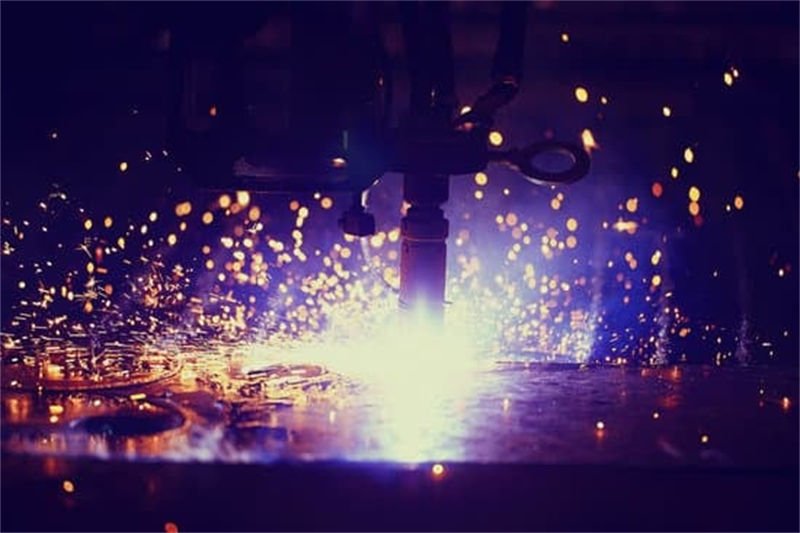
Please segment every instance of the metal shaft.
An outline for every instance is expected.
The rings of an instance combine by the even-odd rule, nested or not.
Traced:
[[[449,224],[440,206],[447,201],[449,194],[449,177],[440,175],[410,174],[405,176],[404,187],[404,199],[411,205],[401,223],[401,272],[400,303],[402,308],[413,311],[423,309],[434,317],[439,318],[443,317],[446,279],[446,261],[447,251],[446,240],[448,236]]]
[[[413,311],[423,310],[434,320],[443,318],[446,277],[447,240],[449,225],[441,207],[449,198],[449,176],[416,170],[404,176],[404,199],[410,206],[401,223],[401,273],[400,304],[402,308]],[[448,4],[439,2],[403,3],[405,45],[410,67],[411,91],[410,111],[406,132],[414,138],[421,153],[425,154],[425,140],[445,134],[450,130],[453,112],[456,105],[453,56],[448,17]],[[416,169],[436,168],[432,158],[427,165],[418,159]]]

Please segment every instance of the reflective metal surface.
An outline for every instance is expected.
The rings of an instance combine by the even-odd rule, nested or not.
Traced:
[[[149,460],[269,463],[281,460],[340,460],[352,461],[594,464],[664,466],[708,465],[730,467],[789,467],[797,465],[798,433],[796,371],[761,367],[740,368],[687,365],[655,368],[603,367],[488,360],[441,356],[437,364],[430,364],[424,346],[409,346],[404,359],[388,345],[363,346],[359,353],[338,357],[333,346],[274,347],[250,345],[234,347],[189,348],[175,357],[182,361],[178,374],[150,384],[96,391],[3,391],[3,450],[28,454]]]

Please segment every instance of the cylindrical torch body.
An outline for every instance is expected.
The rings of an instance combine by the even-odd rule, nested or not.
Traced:
[[[449,224],[440,206],[448,200],[449,179],[447,176],[431,175],[405,175],[404,199],[411,205],[401,223],[401,272],[400,303],[403,308],[413,310],[422,307],[439,318],[443,314],[445,294],[447,249],[446,245],[449,229]]]

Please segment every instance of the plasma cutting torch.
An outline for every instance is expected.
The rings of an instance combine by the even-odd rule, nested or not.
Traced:
[[[448,222],[441,207],[448,201],[450,176],[474,175],[493,162],[510,166],[535,185],[572,183],[589,173],[589,156],[580,146],[551,140],[534,143],[524,148],[496,151],[489,149],[488,137],[495,113],[517,96],[522,78],[527,4],[519,1],[501,4],[499,37],[494,54],[490,88],[472,104],[469,111],[459,114],[455,89],[453,56],[447,2],[404,2],[399,4],[410,85],[409,108],[396,126],[390,122],[394,81],[373,4],[298,3],[289,6],[286,48],[278,68],[260,70],[274,85],[288,87],[288,105],[279,109],[268,95],[270,88],[248,94],[248,58],[234,32],[223,33],[216,43],[196,24],[175,24],[173,51],[173,110],[169,123],[170,144],[183,165],[203,187],[214,189],[242,189],[269,193],[343,192],[352,194],[352,205],[343,212],[338,224],[345,233],[363,238],[375,233],[375,220],[362,203],[363,194],[386,172],[403,173],[403,199],[410,205],[401,221],[400,307],[415,309],[423,306],[436,317],[444,313]],[[551,172],[534,164],[538,156],[556,153],[571,160],[567,170]],[[281,23],[271,25],[276,41],[281,41]],[[216,89],[203,88],[208,79],[217,79]],[[258,116],[266,114],[272,118],[259,124]],[[289,77],[274,76],[275,72],[288,72]],[[276,136],[276,123],[283,129]]]

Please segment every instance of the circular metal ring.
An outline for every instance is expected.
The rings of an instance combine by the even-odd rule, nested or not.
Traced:
[[[514,165],[530,180],[537,184],[564,184],[574,182],[588,175],[590,164],[590,159],[588,155],[582,148],[570,143],[558,141],[545,141],[534,143],[522,149],[511,151],[508,155],[508,162]],[[573,163],[571,167],[563,171],[553,172],[536,167],[532,162],[535,157],[548,152],[565,155],[572,159]]]

